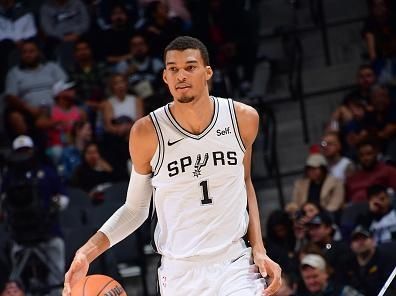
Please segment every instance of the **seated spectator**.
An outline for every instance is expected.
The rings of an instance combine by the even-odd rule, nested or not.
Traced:
[[[357,224],[361,225],[369,229],[373,237],[377,244],[388,242],[393,240],[396,241],[396,210],[392,206],[392,202],[388,192],[387,188],[381,185],[372,185],[367,189],[367,193],[369,205],[369,209],[367,213],[360,215],[357,219]]]
[[[35,23],[33,14],[26,9],[23,4],[14,0],[9,0],[7,1],[0,1],[0,28],[1,26],[0,35],[0,93],[3,92],[4,85],[3,85],[5,78],[7,69],[9,69],[16,61],[14,56],[16,56],[16,50],[22,41],[33,38],[37,36],[37,29]]]
[[[13,281],[13,280],[5,283],[4,289],[1,290],[1,292],[0,296],[24,296],[26,295],[25,292],[23,285],[18,281]]]
[[[267,235],[265,239],[266,243],[266,249],[271,258],[276,258],[275,261],[278,262],[284,271],[293,272],[298,272],[298,266],[296,256],[294,252],[295,250],[296,239],[294,235],[293,228],[293,222],[289,217],[287,213],[281,210],[274,210],[270,215],[267,222]]]
[[[396,135],[396,106],[391,100],[388,89],[383,86],[377,85],[372,88],[372,92],[370,98],[370,102],[372,106],[373,110],[368,115],[368,121],[367,126],[369,134],[372,133],[377,137],[384,143],[385,143]]]
[[[377,73],[379,82],[384,83],[393,83],[395,73],[394,72],[394,59],[396,56],[396,25],[394,21],[394,17],[391,9],[389,5],[392,1],[380,0],[370,0],[370,14],[365,22],[363,30],[363,36],[365,40],[371,62],[374,64],[376,72]]]
[[[47,38],[45,42],[49,47],[49,52],[57,51],[61,64],[65,66],[71,63],[72,59],[73,44],[85,33],[88,31],[90,22],[89,16],[86,8],[84,4],[81,0],[46,0],[41,7],[40,12],[40,21],[41,27]]]
[[[326,211],[333,212],[340,210],[343,205],[344,199],[344,190],[342,182],[330,175],[327,170],[327,160],[320,154],[316,153],[311,155],[307,158],[305,170],[305,177],[296,181],[294,185],[292,202],[287,207],[289,212],[291,208],[299,209],[306,201],[311,201],[319,203]]]
[[[326,159],[328,164],[329,173],[334,177],[343,182],[344,182],[347,176],[353,172],[353,165],[352,161],[348,158],[342,156],[342,146],[340,137],[337,132],[327,132],[322,139],[321,143],[322,153]]]
[[[83,151],[85,146],[92,141],[92,136],[93,134],[91,126],[89,122],[84,120],[74,122],[71,132],[71,136],[69,145],[63,148],[59,166],[61,167],[62,176],[69,180],[73,174],[75,169],[80,165]]]
[[[128,179],[128,163],[130,159],[129,152],[129,136],[130,130],[134,122],[143,116],[144,112],[143,102],[141,99],[127,93],[127,83],[125,77],[119,74],[114,74],[111,78],[110,82],[112,95],[103,105],[103,115],[105,132],[103,138],[103,152],[105,157],[111,164],[119,175],[119,179]]]
[[[329,269],[331,268],[331,264],[329,267],[324,258],[319,255],[315,254],[308,254],[302,258],[300,265],[300,269],[303,281],[305,285],[306,291],[296,294],[303,296],[315,296],[319,295],[324,296],[364,296],[353,288],[338,282],[330,280],[330,276]]]
[[[344,277],[344,267],[348,259],[351,255],[348,245],[344,241],[336,240],[335,237],[336,229],[333,227],[334,223],[330,216],[323,212],[314,217],[308,222],[306,224],[308,238],[308,242],[311,242],[317,245],[322,251],[327,261],[334,269],[335,273],[335,277],[341,281]]]
[[[69,70],[70,79],[75,82],[76,93],[79,105],[85,105],[98,110],[98,103],[105,98],[106,81],[108,73],[106,66],[103,63],[95,61],[91,46],[86,39],[80,39],[75,43],[74,50],[74,63]]]
[[[75,87],[77,99],[77,104],[83,108],[86,112],[89,120],[95,131],[97,121],[99,117],[97,113],[101,110],[102,103],[106,96],[106,82],[108,71],[106,65],[100,62],[97,62],[94,58],[91,47],[87,40],[81,39],[75,43],[74,50],[74,63],[69,71],[70,79],[75,82]]]
[[[395,259],[378,247],[377,247],[374,239],[366,228],[359,225],[354,230],[351,235],[351,248],[354,255],[351,262],[344,267],[347,269],[348,279],[349,283],[364,294],[364,295],[373,296],[377,295],[388,278],[396,264]]]
[[[57,64],[49,62],[44,62],[41,57],[41,53],[36,43],[31,41],[25,41],[21,46],[21,61],[19,65],[12,68],[7,74],[5,95],[8,105],[5,111],[6,117],[6,129],[12,137],[30,132],[34,124],[34,122],[43,112],[54,104],[52,88],[55,83],[61,80],[66,80],[67,77],[65,73]]]
[[[74,82],[69,82],[59,81],[53,85],[53,93],[56,103],[55,105],[51,107],[48,114],[44,114],[36,120],[37,127],[45,131],[47,136],[47,154],[52,160],[54,164],[58,165],[63,148],[69,144],[71,131],[74,122],[81,120],[86,119],[85,112],[75,105],[75,97]]]
[[[368,132],[369,124],[368,120],[368,115],[372,110],[372,106],[365,105],[362,101],[355,97],[348,97],[344,100],[344,104],[351,114],[351,118],[340,121],[340,131],[343,140],[346,144],[346,151],[352,158],[356,158],[356,146],[361,142],[365,140],[369,136]],[[370,109],[370,111],[367,110]]]
[[[142,117],[144,113],[143,108],[143,102],[141,99],[127,93],[127,83],[125,78],[123,75],[115,74],[111,77],[110,87],[113,95],[103,104],[103,113],[105,132],[127,139],[128,140],[129,136],[129,132],[133,122]]]
[[[127,77],[128,85],[128,89],[139,97],[145,100],[145,108],[147,111],[151,111],[163,105],[165,100],[164,98],[168,92],[165,91],[165,86],[162,79],[162,72],[164,66],[161,60],[151,55],[150,49],[143,34],[134,34],[130,40],[130,57],[126,60],[117,64],[116,71],[124,75]]]
[[[159,1],[152,1],[148,3],[145,9],[145,17],[146,21],[141,30],[146,37],[148,43],[151,50],[151,54],[156,57],[161,58],[163,51],[169,42],[175,38],[183,33],[183,25],[182,21],[178,18],[173,17],[169,17],[169,8],[165,2]]]
[[[83,156],[81,164],[76,168],[73,174],[71,181],[71,185],[80,188],[90,194],[91,197],[94,197],[96,186],[114,181],[114,177],[113,170],[112,166],[104,159],[102,157],[99,151],[99,148],[97,144],[93,142],[87,144],[83,152]]]
[[[129,41],[131,37],[134,33],[134,29],[130,20],[129,19],[125,6],[119,3],[114,3],[111,9],[111,13],[110,17],[111,21],[111,27],[108,29],[103,31],[101,35],[99,40],[96,40],[96,47],[102,49],[101,55],[111,67],[112,70],[114,70],[114,66],[118,63],[128,59],[129,55]]]
[[[378,160],[378,148],[376,143],[370,140],[359,143],[357,148],[358,158],[360,166],[346,181],[346,199],[352,202],[367,201],[367,188],[376,184],[391,188],[395,190],[396,188],[396,168],[386,164]]]

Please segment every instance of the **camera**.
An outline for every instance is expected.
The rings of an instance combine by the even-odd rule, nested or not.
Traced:
[[[19,244],[24,244],[37,243],[48,240],[51,236],[51,232],[57,213],[57,205],[51,200],[46,200],[40,189],[40,179],[45,178],[45,171],[34,165],[34,155],[11,154],[4,173],[3,192],[3,208],[5,220],[7,227],[12,239]]]

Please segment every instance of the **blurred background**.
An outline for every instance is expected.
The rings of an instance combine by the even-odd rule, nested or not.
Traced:
[[[269,254],[284,270],[284,285],[277,295],[377,295],[396,265],[396,204],[394,194],[396,182],[396,6],[391,0],[125,0],[61,0],[31,1],[0,0],[0,186],[0,295],[60,295],[64,273],[78,247],[124,202],[131,166],[128,149],[129,130],[136,120],[170,101],[171,97],[162,80],[162,50],[176,36],[191,35],[203,41],[208,47],[214,75],[210,83],[211,95],[232,98],[252,105],[259,112],[261,123],[253,154],[253,179],[259,203],[264,239]],[[138,231],[92,264],[90,272],[110,275],[122,283],[130,295],[156,295],[156,270],[159,258],[150,246],[150,221],[146,221]],[[394,282],[384,295],[396,295]],[[313,283],[308,280],[314,273],[321,279]]]

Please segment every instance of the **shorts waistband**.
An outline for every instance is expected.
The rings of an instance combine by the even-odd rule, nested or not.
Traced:
[[[221,251],[217,254],[205,255],[191,257],[180,259],[176,259],[163,256],[161,259],[161,265],[169,265],[175,268],[191,268],[211,264],[219,264],[232,261],[241,256],[241,255],[250,248],[247,248],[245,243],[242,239],[241,241],[237,241],[232,243],[226,250]]]

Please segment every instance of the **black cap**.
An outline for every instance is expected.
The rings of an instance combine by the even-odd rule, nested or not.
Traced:
[[[333,222],[331,218],[327,213],[323,212],[322,212],[314,216],[309,222],[308,220],[307,225],[322,225],[322,224],[330,226],[334,223]]]
[[[371,232],[365,227],[361,225],[359,225],[355,227],[351,234],[351,239],[352,239],[359,235],[362,235],[368,238],[371,237]]]

